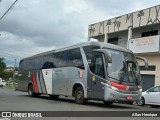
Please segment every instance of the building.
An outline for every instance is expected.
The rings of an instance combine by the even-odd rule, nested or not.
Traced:
[[[3,71],[9,72],[13,72],[14,70],[14,68],[12,67],[5,67],[7,68]]]
[[[147,69],[144,67],[144,63],[142,61],[138,61],[140,66],[142,79],[143,89],[144,90],[145,90],[155,85],[160,85],[160,5],[138,11],[124,15],[114,18],[89,25],[88,32],[88,38],[89,42],[92,39],[96,39],[101,42],[105,42],[118,45],[127,48],[131,50],[138,56],[142,56],[148,59],[149,65]]]

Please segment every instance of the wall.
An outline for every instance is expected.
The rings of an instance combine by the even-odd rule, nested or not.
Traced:
[[[127,48],[128,32],[129,31],[122,31],[120,32],[112,33],[108,35],[108,38],[111,38],[118,37],[118,45],[122,47]]]
[[[160,61],[159,63],[160,59],[160,54],[150,54],[146,55],[139,55],[144,57],[148,60],[149,64],[149,67],[151,65],[155,65],[156,67],[156,71],[141,71],[141,74],[145,74],[156,75],[155,78],[155,85],[160,85]],[[142,61],[138,61],[139,65],[140,65],[144,66],[144,62]]]
[[[157,25],[153,25],[141,27],[133,29],[132,33],[133,33],[132,37],[133,39],[136,38],[140,38],[141,37],[141,33],[144,32],[155,30],[158,30],[158,34],[160,34],[160,24],[155,24]]]
[[[111,19],[107,20],[97,23],[89,25],[88,32],[88,37],[92,37],[102,35],[106,33],[110,33],[122,31],[126,30],[130,27],[136,28],[149,25],[160,23],[160,5],[156,6],[146,9],[131,13],[121,16]]]

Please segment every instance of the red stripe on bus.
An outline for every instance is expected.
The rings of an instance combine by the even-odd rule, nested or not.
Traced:
[[[37,73],[33,72],[33,77],[32,77],[34,88],[34,92],[38,93],[38,87],[36,79],[36,74]]]
[[[47,91],[45,82],[43,74],[43,71],[41,70],[43,82],[44,82],[44,85],[46,93],[47,95]]]

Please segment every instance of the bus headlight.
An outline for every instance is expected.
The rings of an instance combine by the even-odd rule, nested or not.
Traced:
[[[116,91],[119,91],[119,89],[113,86],[110,86],[110,88]]]
[[[138,86],[139,90],[137,91],[142,92],[142,86]]]

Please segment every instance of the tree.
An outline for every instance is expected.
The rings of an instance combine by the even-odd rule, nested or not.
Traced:
[[[2,78],[6,80],[8,80],[13,77],[13,72],[11,71],[12,72],[3,71],[2,74]]]
[[[4,61],[5,59],[4,58],[0,58],[0,77],[4,78],[3,77],[3,73],[6,67],[6,65]]]

